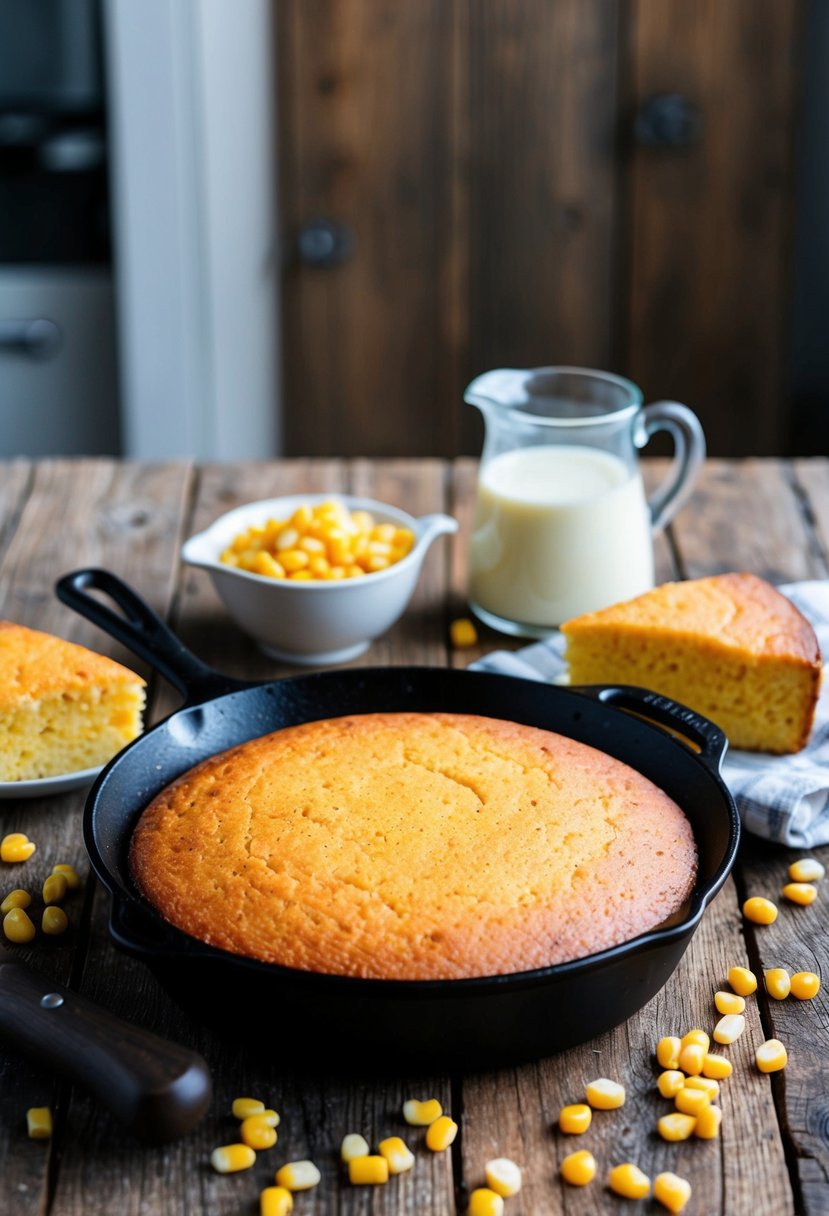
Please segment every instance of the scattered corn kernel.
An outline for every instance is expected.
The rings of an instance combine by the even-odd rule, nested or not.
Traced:
[[[30,858],[36,850],[36,846],[24,833],[9,833],[0,842],[0,860],[6,863],[20,863]]]
[[[716,1138],[719,1134],[722,1117],[722,1109],[712,1104],[702,1108],[697,1116],[694,1134],[697,1138],[706,1139]]]
[[[35,926],[24,909],[18,907],[10,910],[3,918],[3,931],[7,939],[18,944],[27,943],[33,939],[36,931]]]
[[[559,1117],[559,1129],[565,1134],[581,1134],[587,1131],[592,1121],[592,1110],[589,1105],[580,1103],[568,1105],[562,1108]]]
[[[764,1073],[768,1073],[781,1070],[787,1065],[787,1051],[784,1045],[778,1039],[771,1039],[766,1041],[756,1049],[755,1058],[758,1069]]]
[[[477,1188],[471,1192],[466,1216],[503,1216],[504,1210],[503,1198],[490,1188]]]
[[[408,1171],[413,1167],[415,1159],[413,1154],[401,1137],[393,1136],[384,1139],[378,1145],[378,1152],[387,1161],[389,1174],[396,1175]]]
[[[731,1062],[724,1057],[714,1054],[707,1054],[703,1060],[702,1075],[719,1081],[727,1078],[733,1073],[733,1066]]]
[[[789,995],[791,988],[791,980],[788,971],[783,968],[772,968],[764,972],[764,983],[768,995],[777,1000],[784,1000]]]
[[[695,1042],[685,1043],[679,1054],[679,1069],[687,1075],[699,1075],[702,1070],[702,1065],[708,1050],[701,1043]]]
[[[711,1095],[703,1090],[690,1088],[685,1086],[675,1096],[675,1104],[677,1111],[696,1118],[704,1106],[711,1105]]]
[[[255,1150],[263,1150],[273,1147],[277,1141],[277,1130],[260,1114],[249,1116],[242,1121],[240,1129],[240,1135],[243,1142]]]
[[[662,1097],[667,1098],[673,1098],[684,1086],[686,1082],[685,1074],[678,1070],[666,1070],[661,1073],[657,1081],[657,1087]]]
[[[74,867],[65,863],[60,863],[53,866],[52,874],[61,874],[65,877],[68,889],[73,890],[80,888],[81,884],[81,880]]]
[[[44,909],[41,920],[41,926],[42,930],[46,935],[53,936],[59,936],[66,932],[68,925],[68,917],[62,908],[54,905],[50,905]]]
[[[370,1155],[370,1147],[367,1141],[362,1135],[355,1133],[350,1133],[344,1137],[341,1144],[340,1155],[341,1160],[344,1164],[348,1164],[351,1160],[357,1157]]]
[[[439,1118],[443,1114],[440,1102],[434,1098],[421,1101],[411,1098],[403,1103],[403,1116],[406,1122],[413,1126],[428,1126]]]
[[[817,898],[817,888],[813,885],[809,883],[799,882],[792,882],[785,885],[782,890],[782,896],[789,901],[802,906],[808,906]]]
[[[469,618],[460,618],[452,621],[450,625],[450,638],[452,646],[457,649],[468,648],[477,645],[478,635],[474,624]]]
[[[256,1113],[258,1117],[263,1120],[270,1126],[274,1128],[278,1127],[280,1123],[280,1116],[274,1109],[266,1109]]]
[[[667,1141],[680,1141],[687,1140],[693,1133],[698,1119],[693,1116],[679,1112],[673,1112],[662,1117],[658,1120],[657,1127],[660,1135]]]
[[[685,1082],[685,1088],[693,1090],[697,1089],[707,1093],[712,1102],[719,1096],[720,1088],[718,1081],[712,1078],[708,1078],[704,1076],[696,1076],[687,1078]]]
[[[715,1006],[718,1012],[723,1015],[730,1014],[740,1014],[744,1012],[745,1008],[745,999],[740,995],[723,991],[716,991],[714,998]]]
[[[272,1186],[264,1189],[260,1194],[260,1216],[286,1216],[293,1211],[293,1198],[291,1192],[282,1187]]]
[[[681,1040],[675,1036],[665,1036],[657,1042],[656,1053],[657,1061],[663,1069],[670,1070],[674,1070],[678,1069],[679,1053],[681,1046]]]
[[[250,1168],[255,1163],[256,1155],[251,1146],[239,1143],[214,1148],[210,1158],[210,1162],[215,1171],[222,1174],[232,1173]]]
[[[0,905],[0,913],[4,914],[15,908],[19,908],[26,909],[31,903],[31,896],[25,889],[14,889],[5,897]]]
[[[799,1000],[810,1000],[816,995],[820,988],[820,978],[813,972],[804,971],[796,973],[791,977],[790,986],[791,994]]]
[[[68,887],[67,881],[64,875],[60,874],[52,874],[46,878],[41,892],[44,904],[56,904],[61,902],[65,898]]]
[[[753,972],[746,968],[735,966],[729,969],[727,979],[734,992],[744,997],[749,995],[755,992],[757,988],[757,980]]]
[[[502,1197],[507,1198],[518,1194],[522,1185],[522,1176],[520,1167],[513,1161],[507,1158],[495,1158],[486,1163],[484,1173],[488,1187]]]
[[[235,1099],[232,1104],[232,1113],[238,1120],[243,1120],[252,1115],[264,1113],[265,1107],[263,1102],[251,1098],[241,1097]]]
[[[769,925],[776,920],[778,913],[776,905],[771,901],[762,897],[753,897],[746,900],[743,905],[743,914],[748,920],[761,925]]]
[[[53,1129],[52,1115],[49,1107],[41,1107],[27,1109],[27,1126],[29,1139],[50,1139]]]
[[[692,1191],[690,1183],[672,1172],[667,1171],[657,1175],[653,1184],[653,1197],[665,1208],[672,1213],[680,1213],[685,1207],[690,1199]]]
[[[790,865],[788,870],[789,876],[795,882],[810,882],[820,881],[825,875],[825,867],[815,859],[808,858],[798,860]]]
[[[697,1044],[703,1047],[704,1053],[707,1053],[710,1047],[710,1037],[706,1032],[700,1029],[693,1029],[681,1038],[681,1048],[691,1044]]]
[[[724,1015],[717,1023],[714,1029],[713,1034],[715,1041],[721,1044],[731,1044],[742,1035],[746,1024],[745,1017],[741,1015]]]
[[[349,1181],[354,1185],[381,1185],[388,1182],[389,1174],[389,1163],[383,1155],[366,1155],[352,1158],[348,1164]]]
[[[320,1171],[311,1160],[300,1160],[287,1163],[278,1169],[275,1176],[276,1185],[293,1192],[310,1189],[318,1185],[321,1179]]]
[[[431,1150],[436,1152],[443,1151],[449,1147],[455,1139],[458,1131],[458,1125],[448,1116],[442,1115],[428,1126],[425,1138],[426,1145]]]
[[[573,1186],[586,1186],[592,1181],[596,1173],[596,1162],[592,1154],[586,1150],[578,1150],[566,1156],[562,1161],[560,1167],[560,1174],[566,1182]]]
[[[623,1197],[634,1199],[640,1199],[648,1196],[651,1188],[650,1180],[638,1167],[631,1163],[623,1163],[611,1169],[608,1178],[608,1185],[613,1192]]]
[[[585,1086],[585,1094],[588,1104],[595,1109],[605,1110],[616,1109],[622,1106],[625,1101],[625,1089],[621,1084],[607,1078],[599,1078]]]

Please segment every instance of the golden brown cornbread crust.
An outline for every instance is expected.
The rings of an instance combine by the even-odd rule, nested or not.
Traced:
[[[164,790],[143,813],[133,838],[130,865],[141,892],[169,921],[197,938],[236,953],[301,969],[365,977],[423,979],[489,975],[535,968],[596,952],[654,927],[678,909],[690,893],[696,869],[696,850],[690,826],[679,806],[641,774],[596,750],[550,732],[472,715],[381,713],[318,721],[271,734],[205,761]]]
[[[34,630],[13,622],[0,619],[0,710],[23,701],[33,701],[57,693],[110,685],[113,681],[144,686],[144,681],[135,673],[110,658],[45,632]]]

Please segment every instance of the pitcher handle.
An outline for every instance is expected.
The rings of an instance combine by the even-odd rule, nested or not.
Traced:
[[[665,527],[690,497],[695,479],[706,453],[705,439],[699,419],[687,406],[673,401],[660,401],[647,406],[642,410],[635,440],[637,448],[643,448],[655,433],[661,430],[669,432],[673,438],[675,451],[671,468],[666,479],[648,501],[651,517],[652,530],[656,532]]]

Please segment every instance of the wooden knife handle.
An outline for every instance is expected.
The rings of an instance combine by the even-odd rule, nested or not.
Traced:
[[[102,1008],[17,962],[0,965],[0,1035],[39,1064],[88,1089],[126,1128],[144,1140],[161,1142],[179,1138],[195,1127],[207,1111],[213,1090],[208,1066],[200,1055],[118,1018]]]

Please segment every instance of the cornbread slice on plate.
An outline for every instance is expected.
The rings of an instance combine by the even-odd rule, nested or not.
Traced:
[[[626,683],[649,688],[688,706],[719,724],[734,748],[782,754],[801,750],[808,740],[820,686],[822,660],[815,632],[797,608],[770,584],[749,573],[730,573],[701,579],[667,583],[636,598],[563,623],[571,684]]]
[[[26,781],[89,769],[103,764],[142,731],[141,717],[145,699],[144,682],[138,675],[115,661],[57,637],[7,621],[0,621],[0,781]]]

